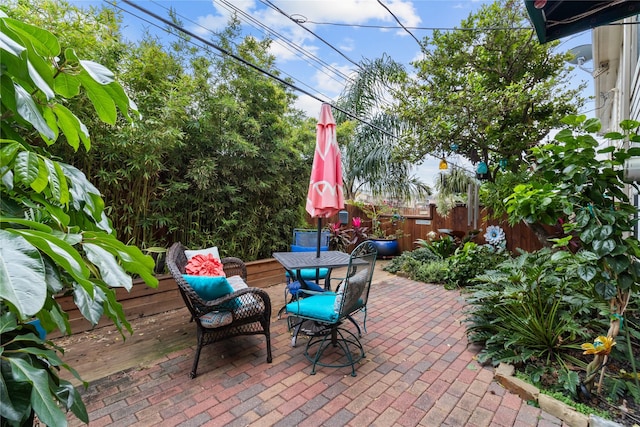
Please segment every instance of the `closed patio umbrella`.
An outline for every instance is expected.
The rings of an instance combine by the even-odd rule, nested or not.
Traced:
[[[317,257],[320,257],[322,218],[326,218],[334,215],[344,208],[343,183],[341,161],[341,156],[336,136],[336,124],[329,104],[323,102],[316,130],[316,144],[306,204],[306,211],[313,217],[318,217],[318,228]]]

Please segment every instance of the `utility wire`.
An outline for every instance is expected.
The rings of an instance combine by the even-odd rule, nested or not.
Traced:
[[[308,63],[313,67],[339,84],[344,84],[344,81],[340,81],[335,77],[339,77],[350,82],[352,78],[330,64],[326,63],[316,56],[302,48],[301,48],[281,34],[261,23],[246,13],[229,2],[224,0],[213,0],[232,13],[239,14],[244,20],[267,36],[272,35],[276,36],[273,40],[291,52],[295,54],[294,50],[309,59]],[[208,32],[213,33],[213,31],[188,18],[178,13],[174,10],[160,4],[152,0],[157,6],[173,13],[178,17]],[[278,68],[278,71],[307,88],[311,90],[316,90],[305,82],[295,77],[291,74],[283,70]],[[323,66],[321,67],[315,64],[314,61]]]
[[[261,23],[257,20],[228,1],[222,0],[213,0],[216,2],[227,8],[230,12],[232,10],[239,14],[249,23],[266,34],[271,34],[276,36],[275,41],[286,48],[285,44],[289,46],[294,50],[310,60],[318,63],[336,75],[345,80],[350,80],[350,77],[338,69],[331,65],[304,49],[300,47],[283,35],[269,27]],[[327,73],[325,69],[316,66],[312,64],[312,66],[328,76],[332,79],[339,83],[343,83],[335,79],[334,75]],[[287,43],[283,44],[279,41],[282,40]],[[289,47],[288,51],[292,51]]]
[[[103,0],[109,3],[109,5],[139,20],[147,23],[150,25],[193,45],[206,50],[213,55],[222,58],[223,55],[210,49],[208,46],[202,46],[193,42],[193,40],[189,39],[184,31],[173,32],[169,29],[147,19],[131,11],[126,9],[119,5],[112,3],[108,0]],[[304,82],[299,80],[289,73],[279,68],[278,71],[296,81],[300,84],[312,90],[315,89]],[[183,16],[176,13],[176,16],[202,28],[205,28]],[[170,10],[165,7],[153,1],[152,2],[158,6]],[[211,30],[206,29],[207,31],[212,32]],[[325,93],[321,95],[326,97]]]
[[[380,0],[378,0],[378,3],[385,8],[388,12],[405,31],[415,40],[420,47],[420,48],[423,53],[426,49],[422,44],[410,30],[402,24],[402,23],[394,13]]]
[[[340,55],[349,62],[356,66],[358,69],[362,69],[360,65],[344,54],[338,49],[318,35],[303,25],[291,16],[286,13],[281,9],[268,0],[259,0],[264,4],[270,7],[289,19],[305,30],[313,35],[324,43],[329,47]]]
[[[197,40],[212,48],[217,50],[224,55],[230,57],[256,71],[269,77],[294,90],[302,93],[318,101],[328,104],[333,108],[358,121],[393,138],[398,139],[397,136],[378,126],[364,120],[352,113],[303,89],[256,65],[215,44],[167,19],[162,17],[139,5],[130,0],[122,0],[122,2],[146,14],[168,26],[185,34],[192,38]]]
[[[309,23],[318,25],[322,25],[346,27],[361,28],[384,29],[391,29],[427,30],[430,31],[436,30],[445,31],[494,31],[517,30],[533,30],[533,27],[479,27],[471,28],[449,27],[431,27],[409,26],[378,25],[368,24],[350,24],[330,22],[321,22],[309,20],[304,16],[299,14],[295,14],[290,16],[301,23]]]

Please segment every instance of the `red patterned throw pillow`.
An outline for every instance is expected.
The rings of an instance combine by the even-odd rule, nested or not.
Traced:
[[[185,272],[190,275],[211,276],[225,276],[222,264],[220,260],[216,258],[211,254],[204,255],[195,255],[190,259],[185,268]]]

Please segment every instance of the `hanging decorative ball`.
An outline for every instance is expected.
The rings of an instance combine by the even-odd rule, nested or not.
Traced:
[[[501,170],[505,171],[508,163],[508,160],[503,158],[499,160],[499,165],[501,169]]]
[[[488,167],[486,163],[484,162],[480,162],[477,167],[477,171],[476,172],[481,175],[483,174],[487,174],[488,172]]]
[[[448,168],[448,164],[444,158],[442,158],[439,164],[439,169],[442,170],[447,170]]]
[[[456,152],[458,150],[459,146],[457,143],[452,143],[450,146],[450,148],[452,152]]]
[[[488,178],[488,167],[486,163],[484,162],[480,162],[477,167],[476,172],[476,177],[481,180],[489,179]]]
[[[547,0],[535,0],[534,3],[534,8],[538,9],[542,9],[546,6],[547,2]]]

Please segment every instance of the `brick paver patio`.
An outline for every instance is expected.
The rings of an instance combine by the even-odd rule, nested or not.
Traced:
[[[316,375],[310,375],[310,362],[303,356],[304,340],[292,349],[285,320],[272,320],[273,364],[267,364],[264,337],[242,337],[207,347],[203,350],[196,379],[188,377],[195,346],[170,354],[147,367],[129,369],[92,382],[84,396],[92,426],[355,426],[562,426],[562,421],[528,404],[493,381],[493,367],[482,367],[474,358],[477,350],[468,346],[463,323],[463,299],[459,292],[394,276],[383,274],[372,287],[366,333],[361,340],[368,357],[357,366],[357,377],[351,377],[349,368],[335,369],[320,367]],[[268,290],[278,297],[282,292],[282,286]],[[70,417],[70,425],[82,425],[77,419]],[[190,340],[195,341],[195,326]]]

